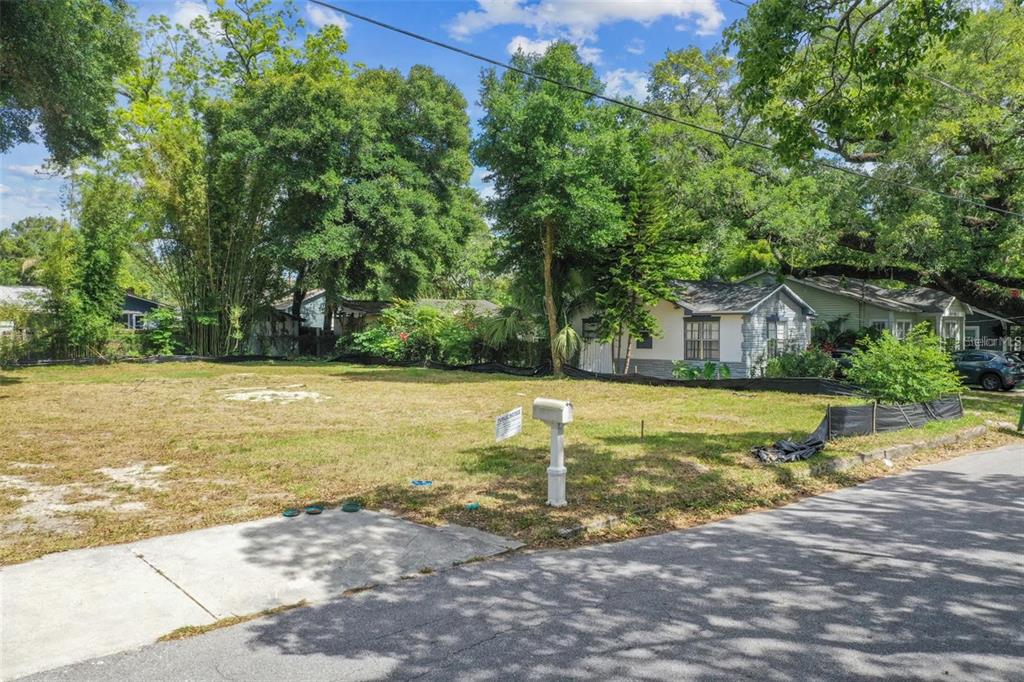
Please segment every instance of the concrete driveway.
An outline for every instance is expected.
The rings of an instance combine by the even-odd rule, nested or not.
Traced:
[[[1016,445],[949,461],[767,512],[751,514],[691,530],[575,550],[531,553],[454,569],[182,641],[164,643],[51,672],[39,680],[282,680],[451,679],[824,680],[885,678],[955,680],[1024,680],[1024,446]]]

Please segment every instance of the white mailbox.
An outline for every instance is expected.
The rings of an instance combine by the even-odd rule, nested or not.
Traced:
[[[573,422],[573,408],[571,402],[544,398],[537,398],[533,403],[533,418],[550,424],[564,424]]]
[[[573,421],[573,408],[571,402],[544,398],[536,398],[533,403],[532,418],[545,422],[550,428],[551,463],[547,470],[548,476],[548,495],[547,504],[553,506],[565,506],[567,502],[565,493],[566,469],[564,459],[564,425]]]

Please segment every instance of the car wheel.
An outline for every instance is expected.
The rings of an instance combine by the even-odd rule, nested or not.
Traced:
[[[990,391],[995,391],[1002,388],[1002,380],[998,375],[990,373],[982,376],[980,382],[982,389]]]

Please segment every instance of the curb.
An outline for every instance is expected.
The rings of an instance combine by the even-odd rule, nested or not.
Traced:
[[[989,426],[975,426],[956,433],[928,440],[902,444],[818,463],[810,468],[810,476],[823,476],[848,470],[854,467],[874,461],[885,460],[896,460],[922,450],[951,445],[975,439],[988,432]]]

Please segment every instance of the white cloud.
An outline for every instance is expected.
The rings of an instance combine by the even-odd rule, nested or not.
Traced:
[[[174,4],[174,10],[170,17],[173,23],[188,27],[192,21],[198,17],[204,17],[208,23],[210,19],[209,10],[205,3],[194,0],[176,0]]]
[[[614,97],[632,97],[643,102],[647,95],[648,78],[642,71],[628,70],[621,68],[605,73],[602,79],[605,84],[605,94]]]
[[[38,164],[30,165],[22,165],[12,164],[3,167],[4,172],[23,177],[30,178],[36,178],[46,174],[42,166]]]
[[[510,41],[506,47],[508,54],[513,55],[520,51],[527,55],[540,55],[544,53],[551,44],[553,44],[554,40],[533,40],[521,35],[517,35]]]
[[[575,44],[595,39],[600,26],[626,21],[633,21],[646,25],[666,17],[696,21],[698,32],[702,34],[714,32],[723,24],[724,17],[715,0],[606,0],[599,2],[584,0],[540,0],[534,3],[523,0],[478,0],[478,9],[459,13],[448,27],[450,34],[457,38],[467,38],[476,33],[501,25],[522,25],[531,27],[544,34],[558,35],[565,32]],[[676,27],[686,29],[685,23]]]
[[[492,182],[486,179],[489,171],[480,167],[475,167],[470,180],[470,184],[479,194],[485,200],[493,198],[496,194]]]
[[[331,24],[339,26],[346,35],[349,30],[349,22],[345,16],[337,12],[313,3],[307,2],[305,8],[309,21],[315,28],[319,29]]]
[[[520,51],[527,55],[542,55],[555,40],[531,39],[525,36],[517,35],[506,45],[506,50],[511,56]],[[599,64],[601,60],[602,49],[581,44],[576,44],[577,50],[584,63]]]
[[[635,55],[641,55],[645,50],[645,41],[641,39],[632,39],[627,45],[625,49],[628,52]]]

